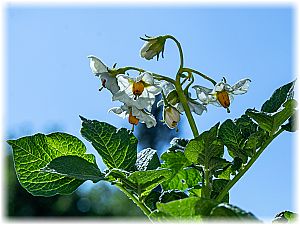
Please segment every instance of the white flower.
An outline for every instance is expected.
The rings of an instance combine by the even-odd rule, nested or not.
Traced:
[[[102,87],[106,88],[113,94],[114,94],[119,91],[119,86],[118,86],[116,77],[109,73],[109,69],[101,60],[94,56],[91,55],[87,57],[90,59],[90,66],[93,73],[100,78],[102,83]]]
[[[141,57],[146,59],[149,60],[153,58],[155,56],[157,56],[157,60],[161,51],[162,55],[163,58],[163,54],[165,42],[166,38],[163,36],[158,36],[160,37],[146,38],[140,38],[145,41],[146,41],[140,51],[140,53]]]
[[[197,85],[193,86],[193,87],[196,91],[198,99],[205,105],[210,104],[212,104],[216,106],[221,106],[227,109],[227,112],[230,112],[229,107],[231,102],[233,101],[234,97],[233,95],[240,95],[245,93],[248,91],[249,85],[251,81],[250,79],[242,79],[232,86],[226,83],[226,79],[224,77],[221,82],[215,85],[214,89],[211,89]]]
[[[184,112],[184,110],[182,104],[179,100],[178,95],[176,91],[175,87],[172,83],[164,81],[161,85],[163,93],[164,93],[167,99],[168,103],[175,107],[180,113]],[[200,115],[204,112],[202,111],[207,111],[207,108],[202,104],[192,99],[191,100],[191,95],[189,92],[189,96],[187,99],[188,105],[191,111],[192,112],[198,115]],[[157,107],[162,106],[164,103],[163,99],[157,103]]]
[[[139,109],[145,109],[145,108],[149,111],[151,111],[153,103],[155,102],[155,95],[160,94],[161,88],[155,83],[152,74],[145,72],[135,78],[131,78],[123,74],[117,75],[117,81],[120,88],[119,92],[118,92],[113,96],[113,100],[118,100],[124,103],[129,106],[134,106]]]
[[[128,118],[128,120],[130,124],[136,125],[139,123],[137,122],[145,123],[148,129],[149,128],[156,126],[157,123],[156,120],[153,115],[149,113],[144,110],[140,110],[133,106],[130,106],[130,107],[125,104],[120,107],[115,107],[110,109],[109,112],[113,112],[119,116],[123,118],[129,117]]]

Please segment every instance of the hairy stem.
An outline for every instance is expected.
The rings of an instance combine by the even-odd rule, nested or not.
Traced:
[[[137,197],[133,194],[126,190],[123,186],[119,184],[115,184],[115,186],[116,186],[132,200],[144,213],[150,220],[150,218],[149,217],[151,213],[151,212],[145,204],[139,201]]]
[[[221,201],[229,191],[234,185],[248,170],[251,167],[261,154],[266,148],[278,135],[284,131],[284,129],[280,129],[279,131],[270,137],[268,138],[270,139],[266,140],[260,148],[254,155],[245,167],[231,180],[230,180],[221,192],[217,197],[216,199],[217,201]]]

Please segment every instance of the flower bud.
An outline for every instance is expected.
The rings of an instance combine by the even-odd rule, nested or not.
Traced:
[[[157,56],[157,60],[158,60],[160,52],[162,53],[162,58],[163,56],[164,47],[166,39],[164,36],[157,36],[159,37],[144,39],[146,38],[140,38],[145,41],[146,41],[141,50],[140,49],[140,54],[142,58],[144,58],[148,60],[152,59],[155,56]]]
[[[178,123],[180,120],[180,112],[175,108],[171,106],[167,106],[164,110],[164,115],[163,113],[164,118],[163,119],[167,126],[171,129],[172,129],[176,128]]]

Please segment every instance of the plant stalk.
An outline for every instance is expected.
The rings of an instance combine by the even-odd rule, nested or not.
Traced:
[[[231,180],[230,180],[218,196],[217,195],[216,201],[218,201],[220,202],[234,185],[248,170],[251,167],[261,154],[266,148],[278,135],[284,131],[285,130],[281,128],[278,132],[273,135],[267,140],[264,143],[251,159],[245,167]]]
[[[179,99],[182,105],[184,110],[190,126],[193,133],[193,136],[196,137],[199,135],[197,127],[191,112],[189,106],[188,107],[188,102],[184,93],[180,80],[180,75],[182,72],[182,71],[184,60],[182,48],[180,42],[174,37],[170,35],[166,35],[166,38],[169,38],[173,40],[176,44],[178,48],[180,57],[180,66],[176,75],[175,86]]]
[[[146,216],[150,219],[150,217],[149,217],[151,213],[151,212],[145,204],[139,201],[137,197],[125,189],[122,185],[118,184],[115,184],[116,188],[117,187],[131,199],[132,199],[133,202],[143,211]]]

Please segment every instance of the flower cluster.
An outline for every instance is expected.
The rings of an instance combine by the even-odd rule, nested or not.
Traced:
[[[219,83],[213,81],[214,87],[209,88],[198,85],[192,87],[195,91],[197,98],[192,98],[192,94],[188,90],[190,86],[194,81],[192,71],[186,75],[181,71],[182,67],[179,70],[177,74],[180,78],[176,80],[141,69],[133,67],[115,68],[108,68],[101,60],[94,56],[87,56],[90,60],[90,66],[93,73],[100,78],[102,87],[98,90],[105,88],[111,92],[113,101],[119,101],[123,104],[119,107],[115,107],[108,110],[123,118],[128,118],[129,123],[134,126],[140,122],[145,123],[148,128],[156,126],[157,122],[155,118],[151,113],[154,102],[157,95],[163,96],[156,106],[163,106],[163,122],[171,129],[177,128],[178,123],[182,114],[188,111],[200,115],[207,110],[207,105],[211,104],[224,107],[230,113],[229,107],[233,99],[233,95],[237,95],[246,93],[249,87],[250,79],[243,79],[232,86],[228,85],[224,77]],[[140,52],[141,57],[149,60],[156,56],[158,60],[160,52],[163,57],[164,46],[167,38],[176,39],[169,35],[164,36],[140,38],[146,42]],[[137,77],[132,77],[125,72],[132,69],[140,72]],[[191,82],[183,89],[183,84],[188,80]],[[179,84],[181,88],[178,88],[178,83],[182,77],[186,79]],[[183,93],[180,99],[179,92]],[[192,76],[192,81],[189,80]]]

